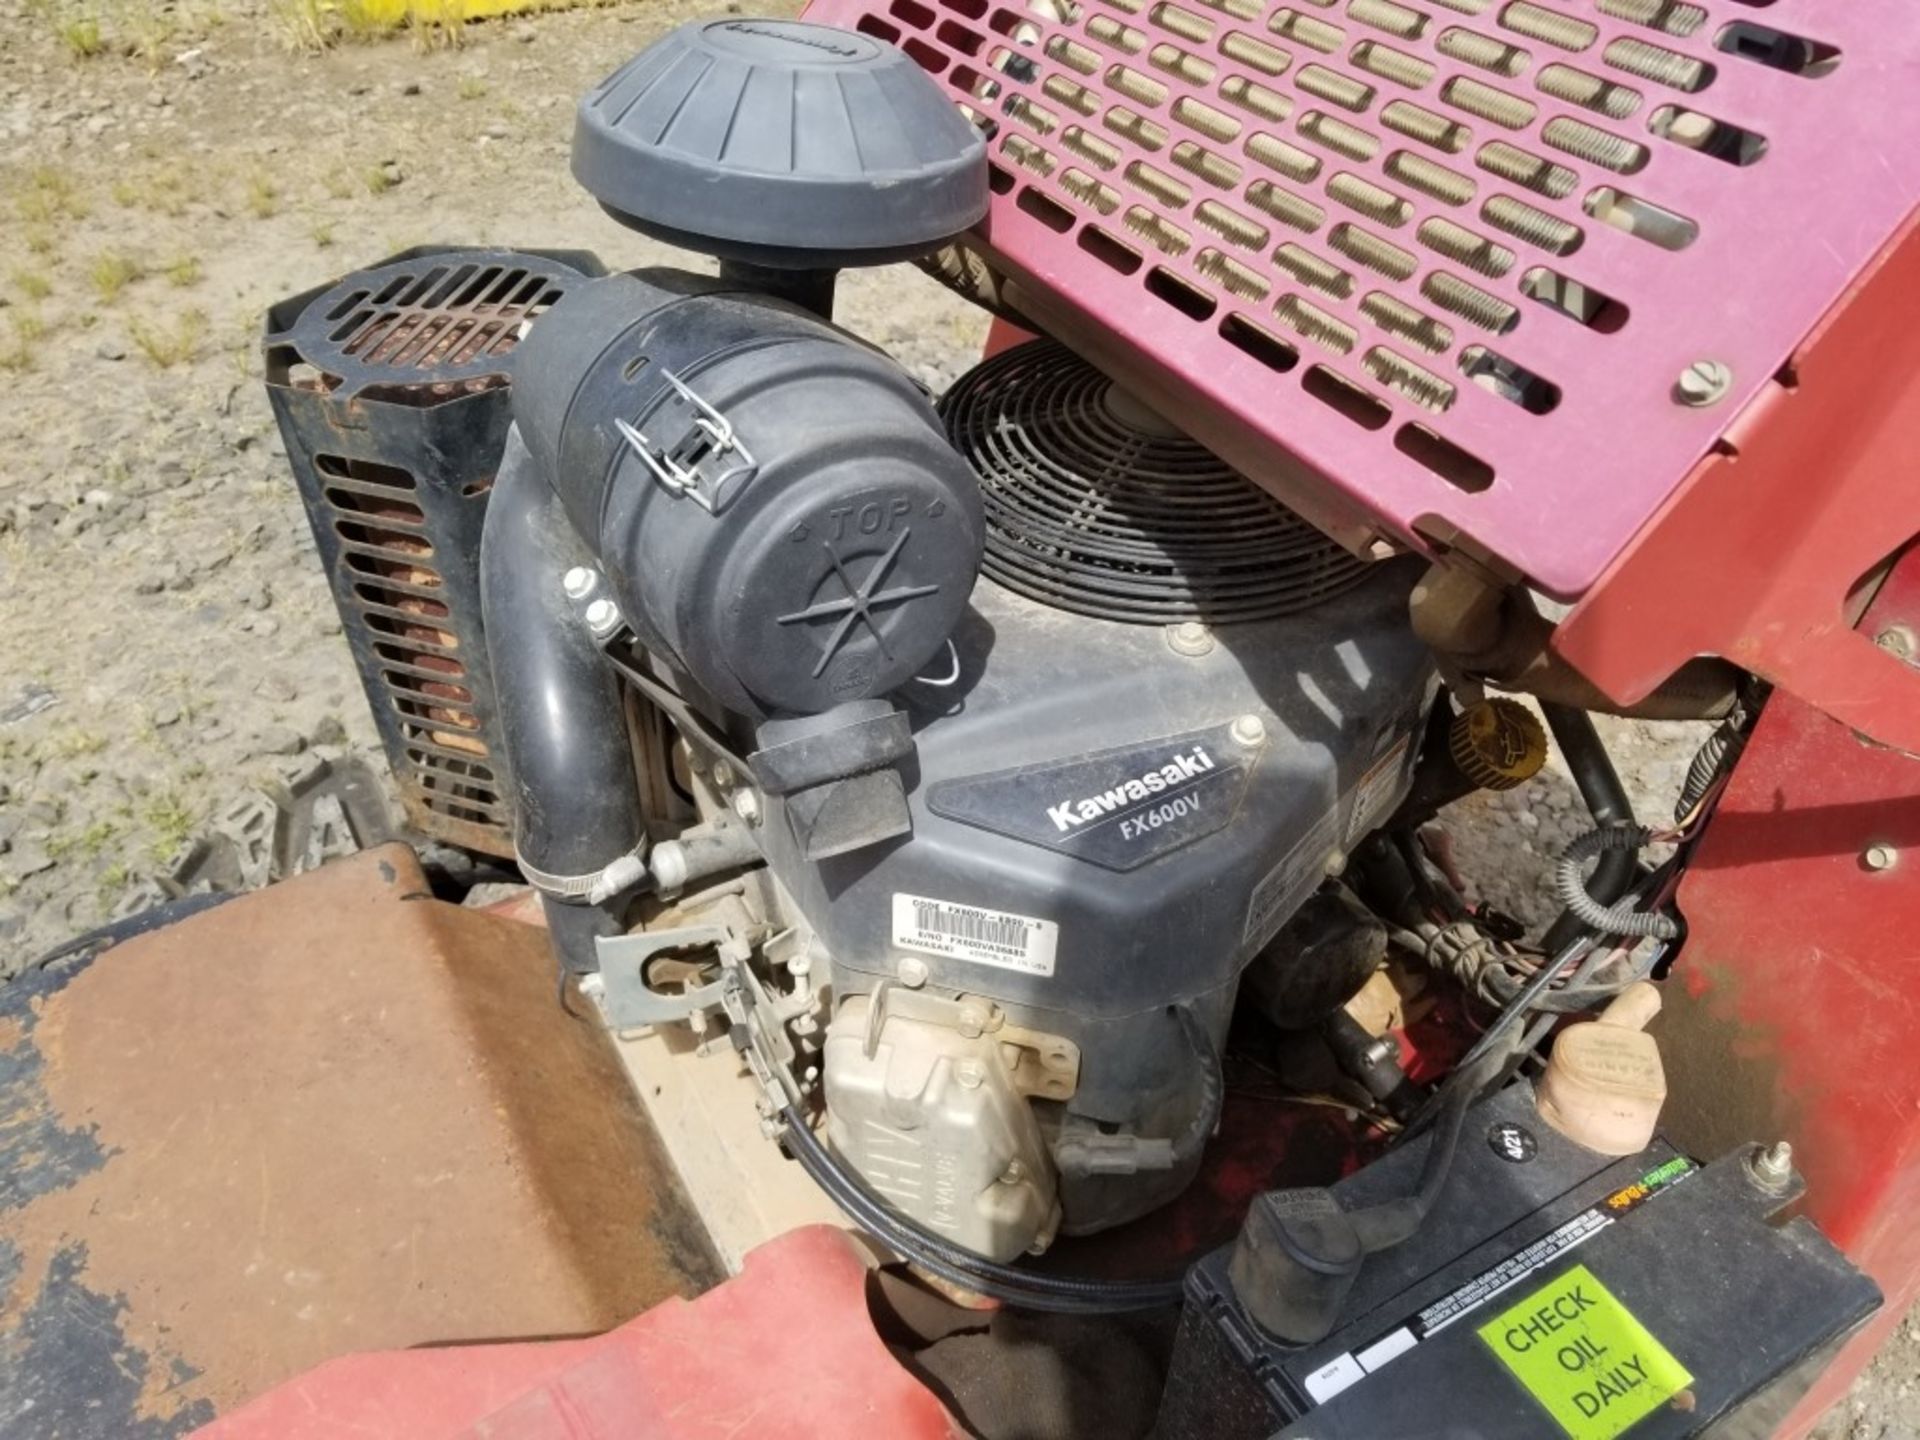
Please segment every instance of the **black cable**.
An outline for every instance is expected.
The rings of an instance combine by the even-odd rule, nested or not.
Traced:
[[[1631,802],[1589,714],[1581,710],[1545,703],[1540,708],[1596,827],[1627,826],[1636,824]],[[1618,900],[1632,883],[1637,869],[1634,854],[1606,851],[1585,889],[1602,906]],[[1565,911],[1552,923],[1540,945],[1547,953],[1556,953],[1585,929],[1577,916]]]

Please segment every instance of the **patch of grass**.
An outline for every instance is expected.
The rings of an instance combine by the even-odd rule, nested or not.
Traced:
[[[60,730],[48,739],[47,745],[49,754],[61,759],[73,759],[97,754],[106,748],[107,740],[101,733],[80,728]]]
[[[25,235],[26,248],[34,255],[43,256],[50,254],[55,246],[55,238],[51,232],[41,227],[33,227],[28,229]]]
[[[167,861],[194,835],[199,823],[198,813],[178,790],[170,786],[149,797],[142,815],[145,824],[154,833],[149,852],[156,861]]]
[[[469,75],[461,75],[456,82],[456,96],[463,101],[474,101],[485,97],[489,91],[486,83],[477,76]]]
[[[52,293],[52,281],[45,272],[20,266],[11,272],[10,282],[15,292],[26,300],[36,302],[46,298]]]
[[[175,256],[165,264],[161,272],[173,287],[184,288],[197,284],[203,277],[203,269],[200,259],[188,253]]]
[[[311,227],[310,236],[316,248],[323,249],[331,248],[336,242],[335,226],[334,222],[317,222]]]
[[[128,324],[129,337],[147,360],[157,368],[166,369],[191,360],[197,353],[207,331],[207,318],[202,311],[190,310],[180,315],[170,324],[155,318],[135,317]]]
[[[142,272],[138,262],[126,255],[115,252],[101,252],[93,258],[88,267],[88,280],[101,303],[109,305],[115,302],[127,285],[140,277]]]
[[[248,180],[246,203],[250,212],[258,219],[268,219],[278,212],[280,200],[279,189],[270,176],[263,171],[256,171]]]
[[[75,15],[62,18],[56,22],[56,34],[72,56],[79,59],[88,59],[101,54],[105,48],[105,41],[98,18],[88,15]]]
[[[119,892],[127,888],[134,878],[131,868],[124,862],[116,862],[108,867],[100,877],[100,890],[103,901],[112,898]]]
[[[47,331],[46,322],[37,310],[27,307],[17,307],[9,311],[7,318],[7,335],[4,341],[0,341],[0,369],[16,373],[32,369],[36,362],[40,343]]]
[[[366,169],[362,177],[363,183],[370,194],[377,196],[385,193],[397,183],[383,166],[376,165]]]
[[[147,210],[171,218],[180,218],[189,204],[201,197],[195,174],[176,162],[151,166],[136,173],[124,175],[114,181],[109,192],[115,203],[123,208]]]
[[[57,860],[73,855],[89,858],[97,857],[118,835],[119,827],[111,819],[99,819],[78,832],[50,837],[46,844],[48,855]]]
[[[15,199],[15,211],[21,221],[28,224],[46,225],[61,219],[82,220],[90,214],[90,206],[75,189],[65,173],[53,167],[41,166],[30,172]]]

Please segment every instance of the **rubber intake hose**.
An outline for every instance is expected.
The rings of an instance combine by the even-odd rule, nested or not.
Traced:
[[[1581,869],[1587,859],[1622,853],[1632,856],[1651,841],[1651,832],[1643,826],[1628,825],[1597,828],[1576,838],[1566,847],[1555,866],[1554,887],[1568,914],[1583,925],[1607,935],[1672,940],[1680,934],[1677,922],[1665,913],[1636,911],[1630,901],[1603,903],[1590,893]]]
[[[488,505],[480,550],[483,621],[513,797],[516,850],[526,864],[552,876],[588,877],[640,845],[645,832],[623,704],[616,678],[564,593],[563,578],[569,569],[592,563],[554,491],[540,478],[516,427],[509,436]],[[542,895],[552,942],[567,970],[585,974],[597,969],[593,939],[619,933],[624,900],[616,898],[598,905],[567,903]]]
[[[1592,820],[1599,827],[1634,825],[1635,817],[1630,800],[1590,716],[1585,711],[1545,703],[1540,708]],[[1584,890],[1589,898],[1607,906],[1618,900],[1633,882],[1636,866],[1633,852],[1607,851]],[[1557,953],[1582,932],[1579,918],[1569,910],[1556,919],[1542,939],[1542,949],[1550,954]]]

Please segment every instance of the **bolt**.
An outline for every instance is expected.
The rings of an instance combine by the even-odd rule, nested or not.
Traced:
[[[809,975],[811,970],[811,958],[809,954],[803,951],[787,961],[787,967],[791,975],[797,979],[802,979]]]
[[[1793,1172],[1793,1152],[1790,1144],[1783,1140],[1775,1142],[1750,1158],[1749,1166],[1754,1177],[1763,1187],[1773,1190],[1784,1189],[1791,1179]]]
[[[1679,403],[1696,408],[1704,408],[1715,404],[1727,396],[1733,381],[1732,371],[1724,364],[1713,360],[1703,359],[1696,361],[1682,372],[1675,386],[1675,396]]]
[[[1862,862],[1869,871],[1882,872],[1890,870],[1898,863],[1899,852],[1893,845],[1885,843],[1876,843],[1867,847],[1862,856]]]
[[[757,794],[750,789],[742,788],[733,794],[731,801],[733,811],[740,819],[750,825],[758,825],[761,818],[761,808]]]
[[[1025,1168],[1020,1160],[1016,1158],[1009,1162],[999,1178],[1003,1184],[1019,1184],[1025,1177]]]
[[[571,599],[578,600],[585,598],[595,587],[595,576],[592,570],[583,566],[575,566],[565,572],[562,583],[565,594]]]
[[[734,775],[726,761],[722,759],[715,759],[712,765],[710,777],[711,782],[716,789],[726,790],[733,784]]]
[[[1324,868],[1327,876],[1336,878],[1343,874],[1348,865],[1348,856],[1342,851],[1336,849],[1329,855]]]
[[[897,971],[897,976],[900,983],[910,989],[917,989],[925,985],[929,977],[928,965],[918,957],[908,956],[900,960]]]
[[[962,1035],[968,1038],[976,1038],[984,1033],[988,1017],[985,1011],[977,1004],[967,1003],[960,1008],[956,1022],[956,1027]]]
[[[1880,648],[1910,663],[1920,658],[1920,638],[1917,638],[1913,629],[1903,624],[1893,624],[1880,631],[1875,638],[1875,644]]]
[[[1214,647],[1214,638],[1208,626],[1198,621],[1189,620],[1169,626],[1166,631],[1166,642],[1176,653],[1195,658],[1209,653]]]
[[[1254,747],[1263,744],[1266,739],[1266,730],[1263,722],[1258,715],[1246,714],[1235,719],[1230,726],[1230,734],[1234,741],[1246,747]]]
[[[621,618],[617,607],[609,600],[602,598],[593,601],[586,607],[585,616],[589,628],[595,636],[603,638],[611,633],[618,627]]]
[[[984,1069],[977,1060],[963,1059],[954,1067],[954,1074],[957,1081],[964,1089],[977,1089],[984,1082]]]

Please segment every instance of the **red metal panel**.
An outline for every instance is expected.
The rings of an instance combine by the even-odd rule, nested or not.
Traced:
[[[1790,696],[1770,702],[1707,830],[1678,898],[1691,930],[1659,1025],[1675,1098],[1667,1118],[1679,1140],[1708,1154],[1742,1140],[1789,1138],[1808,1181],[1811,1215],[1887,1292],[1888,1308],[1853,1343],[1782,1434],[1803,1435],[1920,1295],[1920,993],[1920,761],[1874,744]],[[1920,631],[1920,551],[1897,567],[1862,625],[1869,636],[1903,625]]]
[[[963,1433],[936,1398],[898,1365],[873,1330],[866,1302],[868,1263],[854,1238],[833,1227],[811,1226],[789,1233],[749,1254],[743,1273],[692,1302],[671,1300],[605,1336],[590,1340],[392,1352],[348,1357],[320,1367],[195,1434],[199,1440],[699,1440],[738,1435],[764,1440],[821,1440],[864,1434],[900,1440],[949,1440]]]

